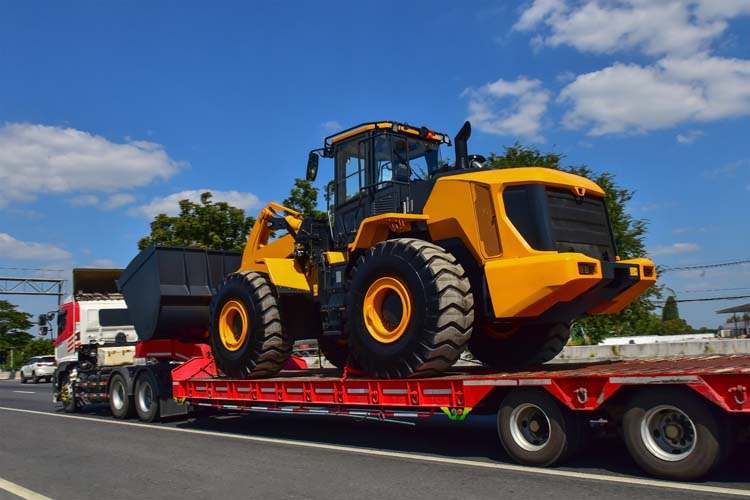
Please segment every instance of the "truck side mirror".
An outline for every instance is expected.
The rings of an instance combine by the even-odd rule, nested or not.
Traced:
[[[309,154],[307,166],[306,179],[307,181],[312,182],[316,180],[318,170],[319,160],[318,155],[314,152],[310,152]]]
[[[40,314],[38,317],[38,326],[42,327],[47,325],[47,315],[45,314]]]
[[[42,336],[46,336],[49,332],[49,328],[46,326],[40,326],[39,331],[39,335]]]

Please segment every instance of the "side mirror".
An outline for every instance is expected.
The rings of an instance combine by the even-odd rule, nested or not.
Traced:
[[[46,336],[49,332],[49,328],[46,326],[40,326],[39,331],[39,335],[42,336]]]
[[[316,180],[318,170],[319,160],[319,156],[314,152],[310,152],[309,154],[307,166],[306,179],[307,181],[312,182]]]
[[[45,314],[40,314],[38,317],[38,326],[43,327],[47,325],[47,315]]]

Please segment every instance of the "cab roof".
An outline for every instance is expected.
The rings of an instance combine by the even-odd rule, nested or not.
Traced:
[[[335,144],[344,140],[369,131],[378,130],[391,130],[392,132],[404,135],[410,135],[437,142],[451,145],[450,137],[446,134],[436,132],[426,127],[418,127],[412,126],[406,123],[401,123],[393,121],[378,121],[376,122],[367,122],[349,128],[325,138],[324,148],[328,153]]]

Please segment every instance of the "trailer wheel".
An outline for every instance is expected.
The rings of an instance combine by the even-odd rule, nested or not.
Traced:
[[[225,278],[223,284],[213,298],[211,303],[209,332],[214,355],[218,366],[227,375],[237,378],[259,378],[273,376],[281,370],[292,352],[293,340],[284,331],[281,320],[279,305],[274,289],[265,275],[250,271],[232,273]]]
[[[552,324],[523,326],[510,332],[499,332],[491,325],[476,325],[474,333],[469,342],[469,350],[475,358],[487,365],[497,369],[509,369],[541,364],[551,360],[561,352],[570,337],[570,330],[568,326],[562,323]]]
[[[586,431],[580,423],[582,419],[563,406],[551,395],[540,389],[529,388],[512,390],[502,401],[497,417],[498,432],[502,446],[512,459],[522,464],[536,466],[546,466],[558,463],[567,458],[580,448],[585,439],[577,433]]]
[[[64,372],[60,378],[60,401],[62,402],[64,411],[68,413],[76,413],[78,406],[75,394],[75,388],[73,383],[70,379],[70,375],[68,372]]]
[[[439,246],[423,240],[402,238],[382,242],[364,251],[353,268],[347,300],[347,323],[350,359],[353,365],[371,375],[382,378],[398,378],[432,376],[447,370],[456,362],[464,350],[471,335],[474,316],[473,299],[469,279],[455,257]]]
[[[138,377],[135,388],[135,404],[136,410],[139,420],[146,422],[153,422],[159,419],[160,396],[156,380],[151,372],[147,371],[143,371]]]
[[[127,386],[123,376],[119,374],[114,374],[109,382],[109,400],[111,413],[115,418],[122,419],[131,418],[133,415],[133,397],[128,395]]]
[[[649,473],[660,478],[676,480],[696,480],[705,476],[721,462],[730,444],[730,427],[727,422],[723,422],[718,412],[699,396],[688,392],[680,388],[664,387],[638,392],[632,397],[623,417],[623,431],[625,443],[632,457],[640,467]]]
[[[348,347],[345,340],[339,338],[327,336],[321,336],[318,340],[319,349],[323,356],[333,365],[337,368],[342,369],[346,366],[348,355]]]

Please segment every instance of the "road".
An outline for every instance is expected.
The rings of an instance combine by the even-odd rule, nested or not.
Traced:
[[[0,498],[24,498],[84,499],[88,498],[131,499],[136,495],[147,498],[342,499],[375,499],[506,498],[558,500],[655,498],[676,500],[750,497],[750,461],[737,459],[705,483],[689,485],[649,480],[637,471],[618,440],[595,442],[585,455],[564,467],[541,470],[514,466],[500,448],[491,418],[478,417],[460,423],[436,418],[410,426],[373,422],[361,422],[332,417],[258,414],[182,419],[154,425],[112,419],[101,406],[71,417],[52,405],[49,384],[23,385],[15,381],[0,381]]]

